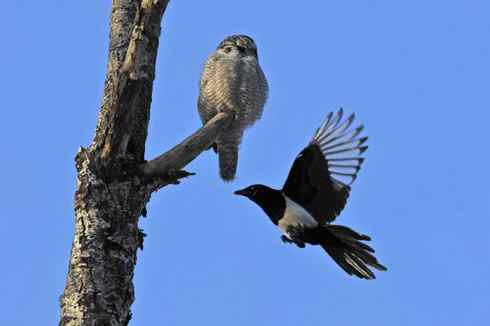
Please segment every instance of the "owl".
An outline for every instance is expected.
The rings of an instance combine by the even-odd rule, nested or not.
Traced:
[[[235,118],[228,127],[217,138],[213,147],[219,158],[220,177],[226,181],[233,181],[237,168],[239,147],[245,129],[251,126],[261,117],[268,93],[268,86],[266,78],[259,64],[256,44],[251,37],[244,35],[233,35],[224,39],[213,53],[207,58],[201,75],[198,102],[198,111],[203,124],[207,122],[220,112],[232,112]]]

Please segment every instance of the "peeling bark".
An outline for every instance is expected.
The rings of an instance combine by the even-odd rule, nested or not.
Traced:
[[[176,184],[182,178],[192,174],[181,169],[209,147],[232,119],[231,115],[221,114],[169,151],[148,162],[143,161],[149,120],[152,90],[162,17],[169,0],[113,0],[112,7],[109,57],[103,98],[93,142],[88,149],[81,148],[75,157],[77,172],[77,187],[75,195],[75,230],[65,291],[60,298],[61,312],[60,325],[67,326],[84,325],[97,326],[108,325],[115,326],[128,324],[131,317],[130,307],[134,300],[134,289],[132,281],[137,258],[137,248],[143,248],[144,233],[138,228],[139,217],[146,214],[145,207],[152,193],[169,184]]]
[[[150,194],[136,175],[124,181],[106,182],[103,177],[93,170],[94,165],[89,152],[83,149],[77,154],[77,189],[75,197],[75,235],[72,247],[67,284],[61,301],[62,315],[60,325],[126,325],[131,318],[130,307],[134,299],[134,291],[132,282],[137,250],[142,244],[138,223],[139,216],[149,198]]]
[[[113,0],[113,10],[111,18],[111,28],[108,69],[103,100],[95,136],[92,146],[97,150],[100,161],[107,166],[114,162],[120,156],[126,156],[130,159],[142,161],[144,157],[145,144],[148,128],[152,89],[155,72],[155,67],[161,26],[162,16],[169,1],[147,0]]]

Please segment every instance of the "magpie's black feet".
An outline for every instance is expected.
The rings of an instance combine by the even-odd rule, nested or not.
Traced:
[[[283,235],[282,234],[281,239],[283,243],[292,244],[296,244],[298,247],[303,248],[305,247],[305,243],[300,240],[292,240],[287,237],[288,236]]]
[[[303,239],[304,229],[302,226],[297,225],[295,226],[291,225],[289,226],[288,226],[286,231],[289,236],[291,242],[295,243],[299,248],[303,248],[305,247],[305,243]]]
[[[305,248],[305,243],[301,240],[295,240],[294,243],[300,248]]]

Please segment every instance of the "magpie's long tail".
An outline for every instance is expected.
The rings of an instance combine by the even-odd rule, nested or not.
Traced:
[[[375,274],[369,269],[368,265],[380,271],[387,271],[386,267],[379,263],[373,255],[374,249],[362,242],[371,240],[369,236],[358,233],[347,227],[339,225],[324,225],[322,233],[322,240],[319,242],[322,247],[344,271],[350,275],[354,275],[360,278],[367,279],[375,279]]]

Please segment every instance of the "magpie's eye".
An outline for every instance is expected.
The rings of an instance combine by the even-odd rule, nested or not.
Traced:
[[[226,47],[224,49],[225,54],[226,53],[230,53],[231,52],[233,48],[230,46]]]

